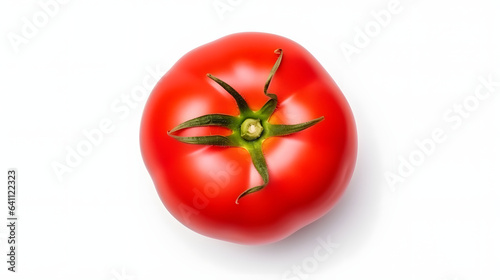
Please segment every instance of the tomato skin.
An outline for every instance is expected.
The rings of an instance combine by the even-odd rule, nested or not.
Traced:
[[[179,221],[196,232],[214,238],[242,244],[264,244],[278,241],[318,219],[330,210],[348,185],[355,166],[357,147],[356,128],[352,112],[343,94],[326,71],[310,53],[295,42],[280,36],[263,33],[236,33],[197,48],[186,54],[166,73],[153,90],[145,107],[141,124],[140,141],[143,159],[163,203],[170,213]],[[325,116],[323,121],[305,130],[291,135],[266,139],[263,145],[263,150],[269,170],[270,182],[264,189],[246,196],[236,205],[235,199],[248,188],[261,184],[262,180],[252,164],[250,154],[244,148],[191,145],[177,141],[166,133],[184,121],[203,115],[217,113],[237,116],[239,111],[233,98],[205,75],[209,72],[229,84],[244,97],[252,110],[258,110],[269,98],[263,94],[264,83],[276,59],[275,49],[283,49],[283,60],[270,85],[269,92],[278,95],[278,107],[269,120],[274,124],[294,124]],[[216,127],[188,128],[179,133],[184,136],[195,136],[220,134],[227,135],[229,130]]]

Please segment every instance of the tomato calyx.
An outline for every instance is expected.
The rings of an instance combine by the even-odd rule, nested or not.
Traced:
[[[268,138],[278,136],[283,136],[302,131],[316,124],[324,119],[324,117],[320,117],[307,122],[292,125],[280,124],[273,124],[269,123],[269,119],[276,109],[278,102],[277,95],[272,93],[268,93],[268,89],[271,81],[277,71],[283,57],[283,53],[282,49],[277,49],[274,53],[279,55],[264,85],[264,94],[270,98],[259,111],[252,111],[243,97],[233,88],[228,84],[211,74],[207,74],[208,77],[217,83],[229,93],[236,101],[240,114],[235,116],[220,114],[210,114],[201,116],[184,122],[178,125],[168,132],[168,135],[181,142],[189,144],[221,146],[228,147],[240,147],[246,149],[250,155],[254,166],[263,180],[263,184],[248,189],[241,193],[236,199],[235,203],[238,204],[241,198],[251,193],[256,192],[264,188],[269,182],[269,174],[267,164],[262,149],[262,143]],[[224,127],[233,131],[229,136],[216,135],[204,136],[190,136],[186,137],[174,135],[173,133],[183,129],[203,126],[215,126]]]

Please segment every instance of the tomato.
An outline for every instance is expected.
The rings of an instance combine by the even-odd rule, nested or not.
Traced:
[[[263,244],[279,241],[318,219],[330,210],[347,187],[355,166],[357,150],[357,134],[352,112],[344,96],[328,73],[310,53],[298,44],[286,38],[266,33],[237,33],[196,48],[185,55],[164,75],[153,90],[146,104],[141,122],[140,141],[142,156],[163,204],[178,221],[198,233],[214,238],[242,244]]]

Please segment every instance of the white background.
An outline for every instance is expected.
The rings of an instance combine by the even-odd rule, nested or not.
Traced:
[[[493,0],[460,1],[400,0],[399,9],[381,26],[373,16],[388,8],[389,0],[341,1],[76,1],[56,5],[44,23],[40,1],[1,1],[0,8],[0,168],[3,186],[0,197],[1,218],[7,216],[7,168],[16,167],[19,174],[18,205],[18,274],[6,271],[7,229],[3,218],[0,226],[0,279],[202,279],[257,279],[294,279],[437,279],[441,280],[500,279],[500,206],[499,151],[500,86],[494,86],[490,95],[478,101],[474,96],[482,78],[500,82],[500,2]],[[130,98],[133,90],[158,66],[164,72],[187,51],[225,35],[242,31],[260,31],[278,34],[299,42],[318,59],[339,85],[352,107],[358,127],[359,139],[358,161],[351,184],[340,201],[328,215],[281,242],[263,246],[243,246],[210,239],[192,232],[174,219],[163,207],[142,161],[138,142],[139,124],[146,97],[127,106],[128,114],[116,111],[112,106],[124,106],[123,98]],[[111,120],[114,130],[104,136],[82,160],[59,180],[53,169],[55,162],[64,164],[68,151],[86,139],[82,131],[96,129],[103,120]],[[437,145],[414,171],[391,189],[385,177],[388,171],[398,175],[398,165],[418,149],[415,141],[430,137],[434,129],[441,129],[447,139]],[[315,260],[314,252],[320,245],[319,238],[339,245],[322,260]],[[465,101],[469,109],[459,125],[452,107]],[[36,30],[24,36],[21,31],[38,16]],[[213,3],[232,3],[231,9],[220,14]],[[357,48],[356,54],[346,55],[341,49],[347,45]],[[368,28],[371,32],[368,41],[362,42],[360,32]],[[293,274],[294,265],[305,274]],[[454,121],[444,119],[446,114],[455,117]]]

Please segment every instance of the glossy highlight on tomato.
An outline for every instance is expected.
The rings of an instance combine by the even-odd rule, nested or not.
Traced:
[[[163,204],[176,219],[196,232],[214,238],[242,244],[264,244],[280,240],[318,219],[330,210],[348,185],[355,166],[357,147],[356,128],[352,112],[343,94],[326,71],[310,53],[298,44],[281,36],[263,33],[236,33],[199,47],[186,54],[166,73],[153,90],[145,107],[141,124],[140,141],[143,158]]]

